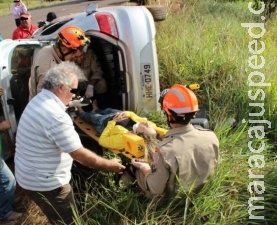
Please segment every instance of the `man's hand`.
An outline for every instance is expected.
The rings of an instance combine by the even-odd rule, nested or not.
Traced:
[[[10,121],[5,120],[1,122],[0,125],[0,131],[4,131],[9,130],[11,126],[9,122]]]
[[[131,162],[132,165],[137,168],[141,170],[143,169],[147,170],[151,170],[151,168],[149,164],[145,162],[141,162],[139,159],[132,159]]]
[[[83,97],[77,97],[77,99],[75,99],[69,102],[68,106],[71,107],[81,107],[86,106],[92,103],[91,100]]]
[[[89,98],[93,97],[94,93],[94,89],[93,85],[89,84],[87,87],[85,94],[86,98]]]
[[[0,97],[3,95],[4,91],[4,90],[1,86],[0,88]]]
[[[119,159],[115,158],[111,159],[110,160],[110,164],[111,164],[109,168],[111,169],[108,169],[112,172],[118,173],[122,173],[126,168],[125,166],[121,164]]]

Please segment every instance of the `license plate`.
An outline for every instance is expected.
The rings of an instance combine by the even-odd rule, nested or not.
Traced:
[[[152,66],[151,64],[143,63],[145,64],[141,64],[141,74],[143,91],[142,92],[144,98],[149,99],[153,98],[153,87],[152,80],[153,82]]]

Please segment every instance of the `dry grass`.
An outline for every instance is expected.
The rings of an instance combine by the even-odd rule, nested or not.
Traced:
[[[22,192],[20,188],[18,188],[17,191],[16,196],[20,197],[22,200],[22,201],[19,206],[15,207],[15,211],[23,213],[23,217],[20,220],[16,221],[10,221],[12,222],[5,221],[1,221],[1,224],[6,225],[50,225],[50,224],[47,219],[41,211],[39,207],[32,201]]]
[[[50,225],[47,218],[44,215],[38,206],[31,200],[27,197],[22,189],[18,186],[16,190],[15,196],[20,198],[21,202],[14,207],[14,211],[18,212],[23,213],[23,217],[20,220],[11,222],[5,221],[1,221],[1,225]],[[14,173],[14,163],[12,159],[11,159],[7,161],[7,164]]]

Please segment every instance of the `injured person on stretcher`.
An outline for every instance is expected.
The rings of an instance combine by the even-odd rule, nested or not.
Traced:
[[[85,112],[81,107],[78,107],[78,117],[84,121],[92,125],[100,136],[98,141],[100,145],[106,148],[111,149],[123,150],[130,153],[129,158],[143,158],[148,161],[151,160],[152,152],[149,152],[148,149],[153,149],[153,145],[155,145],[167,131],[167,130],[156,126],[156,124],[148,120],[144,117],[140,117],[133,112],[129,111],[123,111],[111,108],[101,109],[97,108],[97,103],[94,99],[93,103],[93,110],[89,112]],[[151,145],[152,147],[148,146]]]

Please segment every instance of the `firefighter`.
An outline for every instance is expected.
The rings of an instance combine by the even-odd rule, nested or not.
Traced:
[[[175,193],[180,187],[186,191],[200,188],[206,181],[218,164],[219,154],[219,141],[213,131],[206,129],[192,126],[190,120],[195,117],[196,112],[199,110],[197,98],[192,90],[181,84],[175,84],[161,95],[160,101],[162,109],[167,118],[167,122],[170,128],[162,141],[158,143],[153,157],[154,159],[151,165],[133,158],[131,163],[136,169],[136,178],[138,184],[148,197],[163,196],[170,196]]]
[[[31,74],[29,82],[29,92],[30,90],[29,99],[30,100],[37,94],[41,91],[41,87],[46,73],[49,69],[63,61],[68,61],[72,60],[75,55],[81,51],[86,52],[87,49],[91,41],[86,37],[84,32],[78,27],[74,26],[68,26],[61,29],[57,36],[57,39],[54,45],[49,45],[40,50],[36,56],[33,63],[31,70]]]

